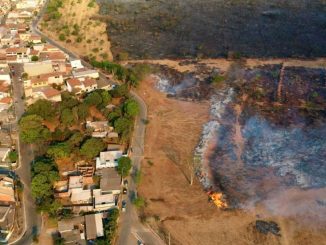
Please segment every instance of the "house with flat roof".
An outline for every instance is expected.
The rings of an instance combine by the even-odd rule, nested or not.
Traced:
[[[99,78],[99,74],[97,70],[85,68],[79,68],[81,69],[76,69],[72,71],[72,73],[75,79],[76,78],[80,78],[85,77],[83,78],[89,77],[95,79]]]
[[[70,190],[71,194],[71,195],[70,199],[72,204],[92,204],[92,197],[91,190],[84,190],[81,188],[75,188]]]
[[[121,186],[121,176],[120,176],[115,168],[104,168],[96,171],[96,173],[99,177],[100,175],[100,188],[103,194],[104,193],[109,193],[116,194],[120,194]]]
[[[93,206],[94,204],[94,210],[99,211],[107,210],[116,206],[116,197],[114,194],[110,193],[103,193],[101,189],[94,189],[93,192],[93,197],[94,201]]]
[[[72,218],[60,220],[58,222],[58,231],[60,234],[61,238],[63,238],[65,244],[83,245],[85,244],[86,245],[85,234],[85,218],[82,216],[78,216]]]
[[[100,152],[100,156],[96,158],[96,169],[109,168],[113,168],[118,166],[118,159],[122,157],[123,156],[123,152],[120,150],[112,150],[114,151],[110,151]]]
[[[103,223],[102,219],[102,215],[101,213],[98,213],[94,214],[90,214],[85,216],[86,234],[86,239],[89,240],[94,240],[99,237],[103,237],[104,235]]]

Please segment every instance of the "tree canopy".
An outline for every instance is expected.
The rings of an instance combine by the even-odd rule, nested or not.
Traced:
[[[80,153],[88,158],[93,158],[97,156],[101,151],[105,149],[105,145],[103,141],[101,139],[95,138],[91,138],[87,140],[86,140],[84,144],[82,146],[80,150]]]
[[[51,135],[49,129],[42,125],[43,120],[41,116],[35,115],[28,115],[23,117],[22,117],[20,121],[19,122],[20,132],[20,136],[23,142],[28,143],[39,143],[45,141],[49,139]]]
[[[126,114],[131,117],[134,117],[138,115],[140,110],[138,103],[134,100],[132,99],[130,99],[126,101],[123,106],[123,109]]]
[[[43,159],[36,160],[36,161],[32,166],[32,183],[31,187],[32,195],[35,199],[39,200],[43,200],[49,198],[53,195],[53,183],[59,179],[59,177],[57,169],[55,164],[52,159],[48,158],[41,158]]]
[[[131,161],[132,160],[128,157],[122,157],[118,159],[118,163],[117,170],[119,174],[123,177],[125,177],[129,175],[129,172],[132,166]]]
[[[59,143],[49,146],[48,151],[47,149],[47,154],[52,157],[56,159],[63,158],[63,157],[67,157],[69,156],[71,152],[71,148],[69,144],[66,142],[62,142],[64,143]]]
[[[34,114],[39,116],[46,120],[50,120],[51,119],[55,116],[56,110],[52,103],[50,101],[42,99],[41,99],[39,100],[38,100],[27,108],[26,114],[30,115]]]
[[[87,105],[93,105],[97,106],[101,105],[102,101],[103,101],[101,95],[96,91],[89,93],[86,97],[84,101]]]
[[[74,117],[72,113],[72,110],[70,108],[66,108],[62,110],[60,118],[61,123],[62,123],[67,126],[71,126],[72,125],[74,121]]]

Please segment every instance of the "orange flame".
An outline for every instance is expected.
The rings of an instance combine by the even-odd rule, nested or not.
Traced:
[[[214,192],[209,194],[210,197],[213,201],[216,206],[220,208],[227,208],[228,206],[223,196],[223,193]]]

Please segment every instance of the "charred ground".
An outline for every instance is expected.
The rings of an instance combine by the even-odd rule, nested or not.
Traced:
[[[319,0],[314,1],[296,0],[290,0],[286,1],[278,0],[267,1],[263,0],[229,0],[225,1],[217,0],[168,0],[164,1],[156,0],[139,0],[135,1],[123,0],[98,0],[101,6],[101,12],[108,24],[107,30],[112,43],[112,50],[115,56],[128,53],[131,58],[160,58],[167,57],[172,58],[189,57],[220,57],[232,54],[236,56],[263,57],[321,57],[326,55],[326,18],[324,14],[326,10],[325,1]]]

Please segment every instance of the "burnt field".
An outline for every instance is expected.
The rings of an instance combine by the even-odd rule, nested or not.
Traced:
[[[326,3],[322,0],[273,0],[269,1],[261,0],[135,0],[98,0],[101,6],[101,14],[108,25],[107,29],[109,37],[112,43],[112,50],[115,56],[122,53],[124,58],[166,58],[193,57],[224,57],[229,55],[253,57],[321,57],[326,55]]]

